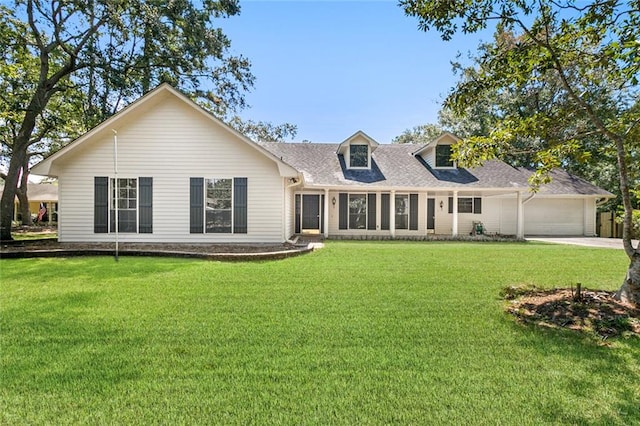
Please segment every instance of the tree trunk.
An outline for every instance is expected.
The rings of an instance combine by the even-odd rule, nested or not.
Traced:
[[[16,195],[18,199],[19,203],[19,209],[21,214],[22,220],[22,225],[27,226],[32,224],[31,217],[29,202],[27,194],[27,187],[21,187],[16,189]]]
[[[13,150],[10,161],[8,170],[6,175],[4,191],[0,200],[0,240],[12,240],[11,231],[11,227],[13,216],[15,195],[21,170],[28,161],[27,151],[30,143],[30,139],[36,124],[36,120],[38,116],[45,108],[51,96],[52,92],[47,90],[47,82],[39,84],[26,110],[20,129],[13,142]]]
[[[619,300],[626,300],[636,305],[634,306],[640,306],[640,250],[637,249],[636,252],[632,258],[624,281],[621,287],[614,297]]]
[[[0,240],[12,240],[11,231],[11,227],[13,216],[17,184],[20,172],[26,156],[26,146],[24,150],[14,150],[10,162],[5,181],[4,191],[0,200]]]
[[[16,195],[18,199],[19,203],[22,220],[22,225],[31,225],[31,215],[28,197],[29,162],[31,156],[27,155],[21,171],[20,178],[20,183],[16,190]]]

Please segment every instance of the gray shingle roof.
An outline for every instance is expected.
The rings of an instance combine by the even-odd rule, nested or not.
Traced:
[[[486,161],[482,167],[464,169],[433,169],[420,158],[411,154],[417,150],[415,145],[380,144],[372,154],[372,170],[347,170],[343,157],[337,154],[338,144],[312,143],[270,143],[260,142],[262,146],[302,173],[307,186],[376,188],[403,189],[416,188],[486,190],[527,189],[529,185],[527,180],[531,173],[525,170],[514,168],[499,160]],[[549,186],[551,194],[611,195],[609,193],[581,179],[573,177],[564,172],[554,173],[554,182]]]
[[[560,169],[555,169],[550,173],[551,182],[541,187],[540,192],[542,194],[559,195],[594,195],[611,196],[614,195],[605,190],[600,188],[581,178],[570,174],[564,170]],[[533,171],[525,168],[519,168],[519,171],[525,175],[528,179],[534,172]]]

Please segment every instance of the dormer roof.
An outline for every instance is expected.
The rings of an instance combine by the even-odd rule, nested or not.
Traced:
[[[429,149],[434,147],[439,144],[443,141],[449,138],[453,139],[455,144],[462,139],[449,132],[445,131],[439,136],[433,140],[411,154],[415,156],[420,156],[424,153]]]
[[[365,133],[363,131],[359,130],[351,136],[346,139],[338,145],[337,154],[342,154],[344,155],[347,151],[349,146],[354,142],[358,142],[358,144],[361,144],[360,140],[364,140],[369,145],[371,154],[378,147],[379,143]]]

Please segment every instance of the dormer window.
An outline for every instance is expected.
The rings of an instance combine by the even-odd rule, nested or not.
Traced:
[[[435,148],[435,167],[450,168],[456,167],[455,166],[451,156],[452,153],[451,146],[452,145],[445,144],[441,145],[437,145]]]
[[[339,157],[342,164],[345,170],[359,170],[366,169],[371,170],[375,163],[372,156],[378,145],[378,143],[362,131],[358,131],[339,145],[336,153]]]
[[[349,166],[351,168],[369,168],[369,145],[360,145],[352,144],[350,146],[349,159],[350,157]]]

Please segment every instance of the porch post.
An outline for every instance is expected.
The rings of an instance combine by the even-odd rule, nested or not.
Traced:
[[[458,191],[453,191],[453,200],[452,205],[453,203],[452,209],[453,207],[452,229],[452,236],[457,236],[458,234]]]
[[[324,221],[323,219],[324,230],[323,228],[324,238],[328,238],[329,236],[329,205],[330,201],[329,196],[329,190],[325,188],[324,193],[324,198],[323,215]]]
[[[395,190],[391,190],[390,197],[390,210],[389,214],[390,230],[390,234],[392,238],[395,238],[395,209],[396,211],[395,204]]]
[[[522,197],[522,193],[519,191],[517,193],[517,209],[516,232],[516,238],[524,238],[524,209]]]

